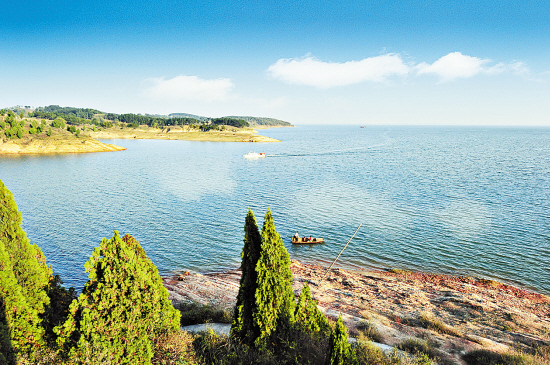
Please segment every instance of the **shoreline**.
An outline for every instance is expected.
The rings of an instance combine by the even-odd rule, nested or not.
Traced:
[[[526,351],[534,346],[550,344],[550,297],[524,289],[490,280],[418,272],[369,270],[353,271],[332,268],[323,282],[319,282],[327,268],[316,264],[307,264],[292,260],[291,267],[294,276],[293,289],[298,295],[304,282],[309,284],[313,297],[317,299],[319,307],[328,317],[335,318],[341,313],[348,329],[353,333],[362,322],[369,322],[381,335],[381,342],[391,346],[412,337],[433,341],[446,356],[456,363],[461,363],[460,354],[475,349],[482,348],[502,352],[517,347]],[[234,305],[240,278],[240,270],[233,270],[222,273],[201,274],[189,272],[162,278],[173,302],[196,302],[229,309]]]

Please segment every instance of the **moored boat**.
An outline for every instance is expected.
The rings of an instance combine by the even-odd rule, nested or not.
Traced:
[[[258,158],[265,158],[266,156],[266,154],[264,153],[250,152],[242,156],[245,158],[251,159]]]
[[[324,243],[324,238],[310,238],[312,239],[306,238],[305,242],[303,238],[298,238],[297,240],[294,236],[291,241],[294,244],[313,244]]]

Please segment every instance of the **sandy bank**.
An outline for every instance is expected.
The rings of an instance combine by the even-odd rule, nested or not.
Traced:
[[[450,360],[461,364],[460,354],[477,348],[504,351],[510,347],[526,348],[535,345],[550,344],[550,297],[507,285],[480,279],[421,273],[395,273],[380,271],[353,272],[336,269],[331,271],[323,282],[319,282],[326,269],[317,265],[308,265],[293,261],[294,289],[297,295],[304,282],[309,282],[313,296],[318,300],[320,309],[329,316],[336,317],[341,312],[347,325],[352,330],[359,322],[365,320],[374,324],[383,337],[382,343],[393,345],[409,337],[416,337],[433,341]],[[163,279],[173,302],[196,302],[230,308],[234,305],[240,278],[240,271],[204,275],[193,273]]]
[[[256,130],[248,129],[231,129],[229,128],[224,131],[213,131],[203,132],[198,130],[185,127],[169,127],[162,129],[139,127],[141,128],[125,128],[123,129],[111,128],[95,132],[92,131],[86,132],[91,138],[100,139],[153,139],[176,140],[202,141],[219,142],[280,142],[279,140],[259,135]]]
[[[0,155],[19,155],[42,154],[77,153],[108,152],[125,150],[125,148],[111,144],[106,144],[93,139],[84,137],[80,138],[55,138],[50,138],[31,139],[15,140],[10,140],[4,141],[0,139]]]

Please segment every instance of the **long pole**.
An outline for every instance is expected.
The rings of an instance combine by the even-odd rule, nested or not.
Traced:
[[[354,237],[362,225],[362,222],[358,227],[354,233],[347,242],[336,258],[332,263],[325,273],[321,279],[320,284],[324,279],[335,263],[348,245]]]

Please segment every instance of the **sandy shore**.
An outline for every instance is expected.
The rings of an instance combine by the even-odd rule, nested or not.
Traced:
[[[106,144],[91,138],[83,136],[80,139],[73,136],[63,137],[57,136],[48,138],[28,138],[20,140],[10,140],[4,141],[0,138],[0,155],[21,155],[46,154],[79,153],[109,152],[125,150],[125,148],[111,144]]]
[[[360,321],[368,321],[376,327],[382,336],[382,343],[394,345],[407,338],[414,337],[432,341],[450,362],[461,364],[460,356],[467,351],[479,348],[501,351],[517,347],[526,349],[539,345],[550,344],[550,298],[530,291],[488,280],[421,273],[373,271],[354,272],[337,269],[330,271],[324,281],[320,281],[327,268],[293,261],[292,266],[294,277],[293,287],[297,296],[304,282],[309,282],[313,297],[318,300],[320,309],[329,316],[337,317],[341,312],[348,328],[353,332]],[[197,302],[227,308],[233,308],[238,290],[240,271],[204,275],[196,273],[164,278],[164,283],[174,302]]]
[[[185,127],[168,127],[163,129],[147,128],[139,127],[141,128],[129,128],[121,129],[111,128],[96,132],[90,131],[86,133],[92,138],[99,139],[153,139],[176,140],[202,141],[219,142],[280,142],[279,140],[259,135],[254,129],[246,129],[228,128],[223,131],[213,131],[203,132],[198,130]]]

